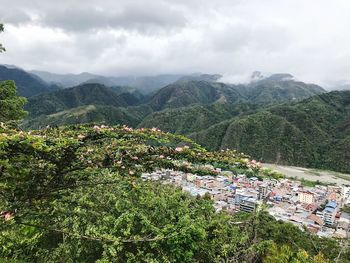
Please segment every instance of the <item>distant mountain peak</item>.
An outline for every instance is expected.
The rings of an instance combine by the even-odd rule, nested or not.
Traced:
[[[264,79],[271,81],[287,81],[296,79],[294,77],[294,76],[288,73],[276,73],[278,74],[273,74],[266,78]]]
[[[295,77],[292,75],[288,73],[278,73],[266,75],[259,71],[254,71],[251,76],[250,79],[250,83],[255,83],[261,81],[275,81],[273,82],[282,81],[286,81],[295,80]]]
[[[256,82],[261,80],[265,78],[263,74],[259,71],[254,71],[251,76],[250,78],[250,82]]]
[[[184,76],[178,80],[179,82],[188,81],[200,81],[213,82],[217,82],[221,77],[222,79],[222,75],[218,74],[204,74],[198,73],[200,74],[196,74],[188,75]]]
[[[1,66],[3,66],[9,69],[16,69],[23,70],[23,69],[14,65],[8,64],[1,64]]]

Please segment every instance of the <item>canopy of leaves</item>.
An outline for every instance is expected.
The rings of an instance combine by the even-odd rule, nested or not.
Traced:
[[[275,251],[268,251],[268,247],[276,243],[278,254],[280,245],[287,245],[293,253],[302,247],[312,257],[327,249],[327,258],[334,259],[341,250],[337,242],[312,237],[291,225],[277,222],[264,212],[258,212],[255,216],[241,215],[232,216],[226,213],[216,213],[213,208],[213,201],[206,197],[200,198],[193,197],[174,186],[153,182],[144,182],[137,177],[143,172],[167,168],[200,174],[218,174],[211,164],[231,170],[251,171],[250,163],[246,156],[233,151],[208,152],[185,137],[162,132],[156,129],[142,129],[134,130],[125,126],[111,127],[87,125],[55,128],[38,131],[22,132],[2,126],[0,132],[0,254],[4,259],[28,262],[221,262],[260,262],[266,257],[275,255]],[[345,250],[340,257],[345,262],[348,255]]]
[[[4,81],[0,82],[0,122],[4,122],[12,120],[16,120],[21,119],[26,116],[26,111],[23,110],[23,107],[26,102],[26,98],[22,97],[16,95],[16,87],[14,82],[12,81]]]

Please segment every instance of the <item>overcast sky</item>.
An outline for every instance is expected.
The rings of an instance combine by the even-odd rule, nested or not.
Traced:
[[[36,69],[62,73],[77,73],[86,71],[99,74],[112,75],[153,75],[161,73],[187,73],[198,72],[223,74],[226,81],[241,81],[253,71],[258,70],[264,72],[288,72],[305,81],[323,84],[327,81],[350,80],[350,0],[174,0],[57,0],[0,0],[0,22],[5,23],[5,33],[0,35],[0,42],[7,48],[7,52],[0,55],[0,63],[12,64],[28,69]]]

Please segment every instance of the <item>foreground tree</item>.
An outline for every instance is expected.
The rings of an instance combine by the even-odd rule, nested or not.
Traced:
[[[21,119],[26,116],[27,112],[23,109],[24,104],[26,103],[26,99],[17,95],[17,89],[15,85],[14,81],[8,80],[9,81],[4,81],[0,82],[0,122],[5,122],[13,120],[17,120]]]
[[[15,85],[14,81],[7,80],[9,81],[4,81],[0,82],[0,122],[5,122],[13,120],[18,120],[23,118],[27,114],[23,109],[24,104],[26,103],[26,99],[22,97],[17,96],[17,89]],[[4,31],[4,26],[0,22],[0,33]],[[6,50],[5,49],[0,42],[0,53]]]
[[[174,186],[153,182],[145,182],[139,179],[140,173],[166,168],[198,174],[218,174],[212,165],[234,172],[249,171],[252,165],[245,155],[232,151],[209,152],[185,137],[162,132],[156,129],[133,129],[126,127],[93,126],[89,125],[52,128],[40,131],[20,132],[1,125],[0,133],[0,257],[9,262],[14,259],[23,262],[192,262],[273,262],[274,258],[301,258],[305,261],[284,261],[289,262],[304,262],[309,259],[319,263],[328,261],[315,261],[315,256],[322,257],[320,253],[327,251],[326,258],[332,260],[339,256],[339,262],[349,262],[348,250],[340,253],[341,248],[334,240],[312,237],[292,225],[279,222],[262,210],[252,215],[230,215],[224,212],[216,213],[211,199],[207,197],[193,197]],[[281,249],[286,244],[291,252]],[[275,250],[267,250],[275,245]]]

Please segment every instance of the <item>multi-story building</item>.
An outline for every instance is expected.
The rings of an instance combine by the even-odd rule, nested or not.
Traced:
[[[268,185],[265,183],[261,184],[258,187],[258,199],[260,200],[264,200],[266,197],[268,193]]]
[[[336,214],[336,209],[337,205],[335,201],[331,201],[329,202],[328,202],[324,210],[323,211],[323,220],[325,225],[333,225],[334,223],[335,218]]]
[[[298,201],[302,203],[310,204],[315,202],[315,198],[313,193],[308,191],[300,191],[298,194]]]
[[[240,201],[239,207],[240,205],[240,211],[247,212],[249,213],[254,212],[257,207],[258,204],[256,199],[252,197],[243,197]]]

